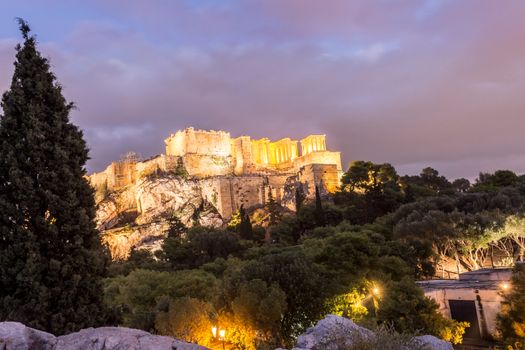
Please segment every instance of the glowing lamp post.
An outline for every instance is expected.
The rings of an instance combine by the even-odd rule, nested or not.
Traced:
[[[212,332],[213,337],[221,341],[222,343],[222,349],[224,350],[225,348],[224,341],[225,343],[225,330],[223,329],[219,329],[219,331],[215,325],[211,330]]]

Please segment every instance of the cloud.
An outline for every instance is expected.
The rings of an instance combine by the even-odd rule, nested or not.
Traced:
[[[398,49],[398,45],[394,43],[390,44],[380,43],[376,43],[360,49],[356,51],[355,56],[356,58],[364,61],[370,63],[374,63],[383,57],[388,53],[394,50]]]
[[[450,177],[475,177],[478,172],[506,168],[525,173],[525,141],[523,137],[525,101],[521,96],[525,86],[525,32],[521,30],[525,4],[514,0],[501,4],[489,1],[442,2],[422,6],[420,1],[357,1],[335,0],[328,3],[310,0],[230,2],[200,6],[201,2],[117,2],[95,2],[98,18],[79,17],[60,39],[41,41],[40,48],[48,56],[69,100],[75,101],[78,107],[71,118],[84,129],[91,152],[90,170],[99,170],[127,151],[135,151],[147,156],[163,152],[163,139],[175,130],[189,126],[200,128],[229,130],[234,135],[249,135],[276,139],[287,136],[299,138],[311,133],[327,133],[329,147],[343,152],[345,166],[353,158],[393,163],[402,172],[419,172],[419,167],[434,166]],[[15,39],[0,39],[0,89],[7,89],[10,79]]]

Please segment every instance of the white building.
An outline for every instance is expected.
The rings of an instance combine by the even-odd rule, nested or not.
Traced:
[[[491,338],[496,333],[496,317],[500,310],[502,297],[511,288],[510,281],[512,273],[512,268],[497,268],[495,269],[482,269],[460,274],[458,279],[448,279],[423,281],[417,282],[423,289],[426,296],[432,298],[438,303],[440,311],[447,317],[459,321],[466,321],[470,323],[470,327],[466,331],[464,338],[467,342]]]

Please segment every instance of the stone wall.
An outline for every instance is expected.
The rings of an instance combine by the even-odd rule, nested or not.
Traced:
[[[183,163],[186,170],[190,176],[201,177],[219,176],[224,175],[229,175],[233,173],[232,157],[215,156],[195,154],[186,154],[183,158]]]
[[[303,166],[311,164],[331,164],[335,165],[338,170],[342,172],[341,157],[340,152],[324,151],[316,151],[302,156],[297,158],[294,162],[294,167],[296,171],[299,171]]]
[[[300,168],[299,175],[299,182],[303,183],[307,190],[307,196],[311,198],[315,195],[315,186],[319,186],[321,191],[326,191],[331,193],[335,192],[340,184],[340,172],[334,164],[308,164]]]
[[[201,185],[203,197],[210,203],[215,206],[222,217],[227,219],[243,205],[246,208],[257,206],[262,206],[266,204],[269,196],[269,191],[272,191],[273,198],[279,203],[283,197],[287,180],[292,174],[284,174],[282,175],[250,175],[213,177],[201,180]]]
[[[232,155],[231,141],[230,133],[222,131],[213,131],[196,130],[192,128],[188,128],[171,135],[165,140],[166,148],[166,154],[173,156],[183,156],[189,153],[203,155],[228,157]]]

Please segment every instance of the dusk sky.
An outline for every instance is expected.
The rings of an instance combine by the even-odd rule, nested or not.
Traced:
[[[0,92],[6,91],[10,83],[16,44],[22,40],[14,17],[22,17],[28,21],[37,37],[41,52],[48,57],[67,98],[78,105],[71,117],[84,131],[90,150],[89,171],[98,171],[127,151],[135,151],[146,157],[165,151],[163,141],[172,132],[187,127],[230,131],[235,136],[268,137],[275,140],[288,136],[299,139],[309,134],[326,133],[329,149],[342,151],[345,169],[351,160],[359,159],[393,163],[400,174],[417,173],[425,166],[432,166],[448,177],[476,178],[478,172],[505,169],[525,173],[525,0],[250,0],[154,1],[122,0],[60,1],[0,1]]]

